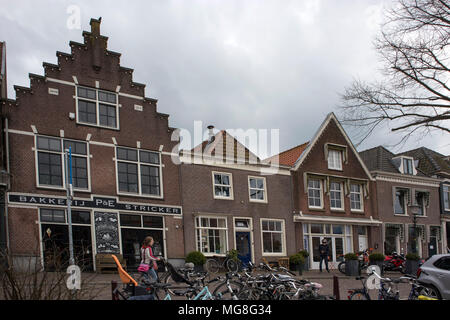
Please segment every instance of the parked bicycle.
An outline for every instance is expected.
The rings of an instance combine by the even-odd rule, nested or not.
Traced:
[[[379,283],[378,294],[377,296],[378,300],[399,300],[399,289],[394,289],[393,285],[396,285],[402,281],[399,279],[395,279],[393,280],[389,278],[383,278],[376,273],[377,272],[373,272],[368,276],[375,275],[379,279]],[[357,277],[356,279],[362,281],[363,288],[354,289],[348,290],[349,295],[348,296],[348,300],[371,300],[371,299],[367,285],[367,281],[365,277]]]
[[[205,264],[205,267],[208,273],[218,273],[221,268],[225,269],[229,272],[236,272],[239,270],[240,266],[240,262],[234,254],[233,255],[231,251],[228,251],[224,260],[223,257],[215,256],[208,258]]]

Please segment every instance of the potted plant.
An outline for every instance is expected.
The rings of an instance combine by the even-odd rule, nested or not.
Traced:
[[[354,253],[348,253],[344,255],[345,263],[345,272],[347,276],[358,276],[359,274],[359,266],[358,255]]]
[[[406,274],[411,275],[416,275],[419,267],[420,256],[414,253],[408,253],[406,256]]]
[[[185,262],[188,263],[190,263],[189,262],[194,264],[194,270],[198,272],[199,271],[203,271],[203,265],[204,265],[206,261],[206,257],[201,252],[197,251],[192,251],[194,252],[190,252],[186,257]]]
[[[301,254],[304,258],[304,262],[302,270],[306,270],[305,271],[309,270],[309,261],[308,256],[309,258],[309,252],[305,250],[302,250],[297,253]]]
[[[376,265],[380,268],[381,276],[384,272],[384,264],[385,256],[384,254],[375,252],[369,255],[369,259],[370,265]]]
[[[302,254],[298,253],[289,257],[289,262],[299,274],[300,275],[302,275],[302,271],[305,260],[304,256]]]

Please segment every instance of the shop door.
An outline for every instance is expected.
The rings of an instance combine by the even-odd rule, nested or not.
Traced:
[[[163,240],[163,231],[159,230],[135,229],[121,228],[122,248],[123,256],[126,261],[128,268],[135,269],[139,266],[141,259],[140,249],[145,238],[145,237],[149,236],[153,237],[154,241],[153,252],[154,256],[165,255],[164,251]]]
[[[335,261],[336,257],[336,254],[334,248],[335,247],[334,242],[332,237],[325,237],[313,236],[312,239],[313,257],[313,261],[312,268],[315,269],[319,269],[320,257],[319,246],[322,242],[323,239],[326,239],[328,243],[329,249],[329,260],[330,262]]]
[[[41,228],[43,244],[43,248],[44,266],[45,270],[50,271],[65,270],[69,265],[69,260],[70,256],[69,249],[69,230],[67,225],[46,224],[42,224]],[[72,226],[73,248],[75,264],[80,267],[82,271],[93,271],[93,266],[91,232],[90,227],[84,226]]]
[[[241,260],[243,267],[246,267],[251,260],[251,247],[250,232],[236,232],[236,249],[238,252],[238,258]]]

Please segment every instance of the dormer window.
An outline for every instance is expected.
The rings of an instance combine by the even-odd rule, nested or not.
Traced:
[[[77,117],[77,123],[115,129],[119,129],[118,118],[118,101],[116,93],[95,89],[83,87],[77,87],[76,93]]]
[[[406,174],[412,175],[414,174],[413,169],[413,159],[407,158],[403,158],[403,173]]]

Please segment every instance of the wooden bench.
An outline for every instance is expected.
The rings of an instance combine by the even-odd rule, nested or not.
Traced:
[[[96,272],[101,273],[117,273],[117,265],[111,254],[97,254],[96,257]],[[124,269],[126,269],[126,262],[121,254],[115,254],[118,260]]]

